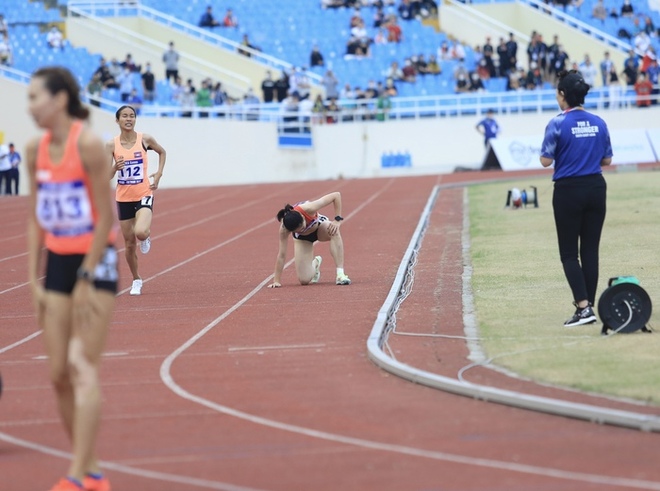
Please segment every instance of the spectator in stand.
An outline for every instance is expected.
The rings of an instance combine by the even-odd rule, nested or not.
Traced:
[[[507,52],[509,59],[509,66],[513,69],[517,67],[517,54],[518,46],[513,33],[509,33],[509,39],[506,44],[507,48]]]
[[[211,96],[211,81],[208,79],[204,79],[201,83],[200,89],[196,91],[195,99],[195,103],[197,107],[205,109],[213,106],[213,102]],[[209,112],[206,110],[200,110],[198,114],[200,118],[205,118],[209,117]]]
[[[412,57],[411,59],[413,63],[418,74],[425,75],[429,73],[428,68],[428,64],[423,53],[421,53],[416,57]]]
[[[542,88],[543,84],[543,78],[540,67],[536,62],[532,62],[526,76],[525,83],[524,87],[528,90],[538,89]]]
[[[622,94],[622,88],[616,68],[613,63],[610,67],[610,71],[608,75],[607,84],[608,89],[609,109],[616,109],[620,107],[620,103]]]
[[[594,6],[592,10],[592,17],[603,22],[604,22],[608,15],[607,10],[602,0],[598,0]]]
[[[638,69],[635,64],[634,59],[628,58],[625,63],[626,63],[624,68],[623,73],[624,80],[627,86],[633,87],[637,81],[639,73]]]
[[[238,20],[234,14],[231,8],[227,8],[224,18],[222,23],[223,27],[229,27],[238,28],[239,24],[238,25]]]
[[[207,27],[212,28],[222,25],[215,18],[212,10],[212,6],[207,6],[206,12],[202,14],[199,23],[199,27]]]
[[[460,75],[463,75],[463,78],[468,79],[469,75],[469,73],[467,69],[463,60],[462,60],[454,67],[453,76],[456,81]]]
[[[385,78],[388,78],[397,81],[402,80],[404,76],[403,72],[399,66],[398,61],[392,61],[390,66],[384,73]]]
[[[324,58],[317,45],[314,45],[310,54],[310,67],[323,66],[324,66]]]
[[[456,76],[454,90],[455,88],[455,93],[465,93],[469,91],[469,78],[463,73],[461,72]]]
[[[176,81],[178,74],[178,66],[180,57],[177,51],[175,50],[173,41],[170,41],[167,49],[162,56],[162,60],[165,65],[165,77],[168,82],[172,81]]]
[[[493,58],[494,48],[491,42],[491,37],[487,35],[486,41],[482,48],[483,58],[485,60],[488,71],[491,78],[497,76],[497,72]]]
[[[90,104],[100,108],[100,102],[99,100],[101,97],[103,89],[103,85],[101,81],[101,76],[99,72],[95,72],[92,77],[86,88],[87,93]]]
[[[126,103],[131,92],[135,88],[133,74],[127,66],[118,78],[120,97],[122,102]]]
[[[140,114],[142,105],[144,100],[139,96],[137,89],[133,88],[130,93],[125,103],[131,106],[135,109],[136,116]]]
[[[304,101],[310,97],[311,86],[311,82],[307,73],[307,67],[300,67],[294,71],[293,77],[292,90],[295,90],[298,94],[299,101]]]
[[[8,24],[3,14],[0,13],[0,37],[4,37],[5,34],[9,35],[8,34]]]
[[[376,28],[380,28],[386,21],[386,16],[384,12],[383,7],[378,7],[375,13],[374,14],[374,18],[373,27]]]
[[[391,78],[387,78],[385,82],[385,86],[383,92],[383,93],[387,93],[390,97],[395,97],[398,95],[398,91],[395,84],[393,79]]]
[[[634,85],[634,89],[636,93],[636,106],[642,108],[651,106],[651,97],[653,86],[646,76],[644,72],[640,73],[636,82]]]
[[[340,107],[338,105],[336,99],[332,99],[327,103],[326,116],[326,122],[330,124],[335,123],[339,120]]]
[[[440,66],[437,61],[436,55],[432,54],[429,56],[429,60],[427,64],[427,70],[429,74],[436,75],[441,74],[442,71]]]
[[[317,94],[312,109],[312,115],[313,113],[312,122],[315,124],[322,124],[325,120],[325,115],[326,109],[325,104],[321,95],[322,94]]]
[[[147,62],[145,66],[145,71],[141,75],[144,100],[146,102],[153,102],[155,98],[155,92],[156,88],[155,81],[155,76],[152,71],[150,62]]]
[[[135,73],[141,71],[141,66],[134,63],[132,56],[129,52],[126,56],[125,60],[120,63],[121,68],[124,69],[128,68],[131,72]]]
[[[461,61],[465,59],[466,53],[465,55],[465,50],[462,44],[457,40],[452,40],[450,47],[450,54],[452,59]]]
[[[387,32],[385,28],[379,28],[376,32],[376,33],[373,39],[373,44],[382,45],[382,44],[386,44],[388,43]]]
[[[57,26],[53,25],[47,35],[46,39],[48,44],[50,48],[58,50],[64,50],[64,38],[62,33]]]
[[[611,12],[610,10],[609,17],[612,18],[617,19],[619,18],[619,14],[616,8],[617,7],[612,7]]]
[[[511,69],[507,78],[507,82],[506,91],[517,91],[521,89],[523,85],[521,82],[520,72],[516,70]],[[525,74],[523,70],[523,79]]]
[[[487,80],[491,78],[490,73],[488,69],[486,60],[482,59],[477,66],[475,73],[477,74],[480,80]]]
[[[0,65],[11,66],[13,63],[13,61],[11,45],[8,34],[6,32],[0,40]]]
[[[272,78],[272,74],[270,70],[266,71],[266,78],[262,81],[261,85],[263,102],[268,103],[273,102],[275,95],[275,82]]]
[[[287,98],[290,88],[290,79],[287,73],[283,70],[280,78],[276,81],[275,86],[276,95],[277,99],[277,102],[282,102]]]
[[[410,0],[402,0],[398,7],[398,11],[399,15],[402,19],[407,21],[415,19],[413,8],[411,4]]]
[[[392,106],[392,102],[390,98],[390,93],[386,90],[379,94],[376,106],[377,107],[376,118],[379,121],[384,121],[388,119]]]
[[[437,58],[443,61],[448,61],[452,59],[452,55],[447,42],[443,41],[438,49]]]
[[[611,69],[613,65],[613,61],[611,60],[609,51],[604,52],[604,59],[601,61],[600,66],[601,77],[603,86],[608,86],[609,84]]]
[[[123,70],[120,64],[116,58],[112,58],[112,59],[109,65],[108,64],[108,69],[112,77],[116,82],[118,85],[119,83],[119,78],[122,74]]]
[[[217,82],[213,87],[211,94],[212,101],[214,106],[222,106],[227,104],[231,104],[231,100],[226,92],[223,88],[221,82]]]
[[[243,34],[242,40],[237,50],[238,54],[248,57],[252,56],[251,50],[260,51],[260,49],[256,46],[251,44],[249,39],[248,34]]]
[[[646,16],[644,18],[644,26],[643,28],[647,35],[651,37],[654,37],[658,35],[658,33],[651,18],[652,17]]]
[[[651,39],[645,31],[642,30],[637,33],[633,39],[633,45],[635,49],[636,53],[643,55],[648,50],[651,45]]]
[[[180,96],[180,103],[182,107],[183,111],[181,114],[182,117],[186,117],[188,118],[192,117],[194,108],[196,103],[196,89],[193,83],[192,79],[188,79],[186,83]]]
[[[560,43],[559,42],[558,35],[555,34],[553,37],[553,41],[551,45],[548,46],[546,55],[547,59],[547,79],[554,81],[553,75],[555,70],[554,65],[555,60],[557,57],[559,50]]]
[[[327,70],[322,79],[321,84],[323,85],[326,99],[335,99],[339,97],[338,86],[339,82],[332,70]]]
[[[635,68],[635,69],[639,70],[639,59],[634,50],[633,49],[629,49],[628,53],[628,57],[624,60],[624,66],[629,64],[628,63],[629,59],[630,60]]]
[[[506,43],[503,37],[500,37],[498,46],[496,47],[496,51],[498,58],[498,76],[502,77],[506,77],[511,68],[510,61],[507,54],[507,48]]]
[[[654,57],[651,61],[649,66],[646,71],[646,75],[649,81],[653,87],[651,94],[653,96],[652,101],[652,105],[658,105],[658,97],[660,94],[660,90],[659,86],[660,80],[660,66],[658,62],[657,58]]]
[[[634,10],[630,0],[624,0],[623,4],[621,7],[620,14],[621,12],[621,17],[633,17],[634,13]]]
[[[392,42],[399,43],[402,41],[402,32],[401,28],[398,24],[396,16],[390,15],[387,22],[385,25],[388,34],[387,37],[388,42]]]
[[[402,80],[406,82],[412,83],[416,82],[417,72],[415,66],[410,58],[406,58],[404,61],[404,65],[401,71],[402,73]]]
[[[478,72],[475,71],[470,74],[470,79],[469,92],[482,92],[486,90],[483,81]]]
[[[579,71],[582,76],[584,80],[589,86],[594,87],[598,75],[598,71],[595,65],[592,63],[588,54],[585,54],[583,62],[579,64]]]
[[[174,80],[171,90],[171,102],[177,105],[181,105],[183,95],[185,91],[185,88],[182,81],[181,77],[177,76]]]

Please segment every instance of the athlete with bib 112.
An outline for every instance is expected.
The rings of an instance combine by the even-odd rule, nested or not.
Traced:
[[[132,106],[124,105],[116,111],[116,121],[120,129],[120,134],[106,143],[106,150],[112,162],[111,180],[117,174],[116,197],[119,221],[125,244],[125,257],[133,278],[130,295],[141,295],[143,281],[138,272],[137,243],[140,240],[140,249],[143,254],[147,254],[151,246],[151,226],[153,214],[154,191],[158,188],[166,160],[166,150],[150,135],[136,132],[134,128],[136,123],[136,111]],[[148,176],[148,150],[154,150],[159,155],[158,171]]]

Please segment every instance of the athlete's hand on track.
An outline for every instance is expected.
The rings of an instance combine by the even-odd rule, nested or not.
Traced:
[[[280,288],[282,286],[281,283],[277,282],[273,282],[272,284],[268,285],[268,288]]]

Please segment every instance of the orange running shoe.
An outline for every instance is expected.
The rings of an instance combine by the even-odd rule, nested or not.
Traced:
[[[63,478],[53,487],[52,487],[50,491],[86,491],[82,488],[67,478]]]
[[[85,476],[83,481],[83,485],[84,491],[111,491],[110,483],[108,478],[104,476],[99,479],[94,478],[90,476]]]

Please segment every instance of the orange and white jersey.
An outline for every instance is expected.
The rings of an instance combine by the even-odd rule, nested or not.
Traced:
[[[137,133],[136,143],[129,149],[124,148],[121,144],[119,135],[114,138],[114,150],[113,155],[115,160],[120,156],[124,156],[124,168],[117,171],[116,201],[123,202],[131,202],[140,201],[143,197],[152,195],[148,175],[148,156],[143,144],[142,133]]]
[[[97,220],[97,214],[90,194],[89,181],[78,150],[78,140],[84,124],[80,121],[75,121],[71,126],[61,161],[57,163],[52,162],[49,153],[49,145],[51,141],[51,132],[46,133],[39,143],[36,162],[36,217],[45,234],[45,247],[56,254],[86,254],[91,245]],[[109,243],[114,242],[115,229],[109,238]]]

